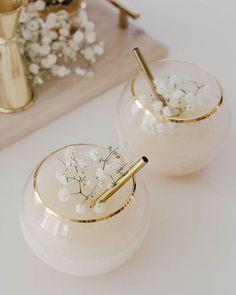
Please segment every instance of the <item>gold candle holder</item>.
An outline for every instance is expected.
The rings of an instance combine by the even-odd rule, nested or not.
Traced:
[[[24,68],[16,40],[16,33],[20,11],[25,3],[25,0],[1,0],[0,3],[0,74],[0,111],[6,113],[22,111],[29,107],[32,103],[33,96],[26,77],[25,75]]]
[[[131,18],[136,20],[136,19],[140,18],[140,14],[133,12],[117,1],[115,0],[106,0],[114,6],[119,9],[120,13],[119,20],[119,27],[123,29],[126,29],[128,26],[128,18],[131,17]]]
[[[137,61],[142,72],[144,73],[148,83],[150,86],[155,97],[163,103],[163,105],[166,105],[166,102],[162,95],[158,94],[158,93],[156,90],[156,88],[154,82],[154,77],[142,53],[140,49],[138,48],[134,48],[133,51],[135,57]]]
[[[115,186],[109,189],[108,189],[100,196],[95,200],[94,204],[98,202],[103,203],[107,201],[109,199],[123,186],[135,175],[148,163],[148,159],[147,157],[143,157],[138,161],[121,177],[117,180]]]

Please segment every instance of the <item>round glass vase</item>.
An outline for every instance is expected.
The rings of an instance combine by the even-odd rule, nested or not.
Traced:
[[[121,265],[133,256],[142,243],[148,230],[150,218],[150,207],[148,194],[142,181],[139,177],[131,179],[116,193],[106,203],[107,210],[103,214],[98,214],[92,210],[82,215],[78,215],[73,209],[76,202],[76,196],[72,200],[66,203],[59,202],[57,193],[60,186],[55,179],[55,172],[57,160],[62,156],[65,149],[65,147],[52,153],[42,161],[39,165],[33,172],[26,184],[20,207],[20,221],[23,234],[28,244],[36,255],[47,264],[56,269],[65,273],[81,276],[93,276],[113,270]],[[87,144],[72,145],[78,154],[83,151],[94,146]]]
[[[136,75],[124,88],[118,102],[117,111],[117,129],[120,140],[134,155],[146,154],[150,161],[150,165],[146,168],[156,173],[164,175],[177,176],[189,174],[201,169],[209,163],[217,154],[223,145],[228,128],[229,122],[229,113],[227,105],[223,96],[223,91],[221,86],[215,77],[210,74],[207,70],[189,62],[176,60],[158,60],[149,65],[155,77],[168,77],[175,75],[200,85],[204,80],[209,90],[206,103],[193,114],[176,117],[167,117],[159,113],[154,112],[152,108],[139,99],[139,95],[143,94],[151,96],[151,91],[143,73],[139,72]]]

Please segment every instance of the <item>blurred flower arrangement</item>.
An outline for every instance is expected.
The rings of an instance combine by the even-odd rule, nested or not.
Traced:
[[[52,4],[66,4],[64,0],[50,1],[37,0],[28,4],[22,11],[20,17],[20,26],[18,32],[18,40],[21,54],[22,54],[27,70],[27,75],[32,84],[43,84],[45,80],[54,77],[64,77],[71,74],[72,70],[64,64],[70,61],[73,62],[79,61],[79,65],[74,68],[74,72],[79,76],[85,76],[91,79],[94,75],[93,70],[93,66],[96,62],[98,57],[104,55],[104,42],[98,42],[96,36],[95,25],[88,17],[86,4],[83,2],[79,11],[72,14],[63,9],[56,12],[50,12],[44,15],[47,5]]]
[[[92,208],[90,204],[107,189],[111,188],[115,185],[117,180],[130,168],[131,162],[129,158],[122,153],[122,155],[118,152],[119,148],[113,148],[110,146],[107,148],[103,148],[95,147],[90,149],[90,150],[76,155],[76,151],[73,146],[69,146],[65,150],[63,159],[58,159],[62,167],[56,171],[56,179],[64,186],[58,190],[58,197],[60,201],[65,203],[71,200],[75,197],[79,198],[80,202],[75,205],[75,212],[78,214],[85,214],[87,209],[91,208],[98,214],[104,213],[106,209],[106,203],[97,202]]]

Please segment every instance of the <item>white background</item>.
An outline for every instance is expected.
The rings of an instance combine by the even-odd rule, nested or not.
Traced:
[[[59,295],[92,294],[148,294],[175,295],[219,295],[236,293],[236,188],[236,120],[235,116],[236,100],[235,68],[236,64],[236,2],[232,0],[139,0],[126,0],[125,3],[142,13],[142,17],[138,22],[142,28],[169,46],[169,56],[190,60],[205,66],[218,77],[224,87],[231,110],[231,128],[227,143],[218,158],[203,171],[183,178],[168,178],[146,175],[145,179],[153,202],[153,215],[151,227],[145,242],[134,258],[116,271],[94,278],[79,278],[65,275],[53,270],[36,258],[26,244],[20,230],[18,218],[18,205],[24,183],[33,168],[46,154],[59,147],[70,143],[91,142],[106,144],[118,144],[114,126],[116,102],[122,87],[116,88],[15,144],[0,152],[0,184],[1,194],[0,219],[0,293],[6,295],[44,295],[55,294]]]

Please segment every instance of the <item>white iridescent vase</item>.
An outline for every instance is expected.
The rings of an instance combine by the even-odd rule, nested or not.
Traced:
[[[164,175],[175,176],[185,175],[196,171],[206,166],[218,153],[224,143],[228,128],[229,122],[229,111],[224,97],[222,88],[216,78],[206,70],[189,62],[174,60],[161,60],[149,64],[155,78],[175,75],[200,85],[204,82],[209,90],[207,97],[204,102],[195,112],[176,117],[169,117],[155,113],[150,106],[139,99],[143,95],[150,96],[151,91],[143,73],[139,72],[136,75],[125,87],[118,102],[117,115],[117,127],[120,140],[135,156],[141,153],[147,155],[150,161],[148,167],[152,172]]]
[[[87,211],[80,214],[74,210],[77,201],[77,195],[66,203],[60,202],[58,195],[61,185],[57,180],[55,176],[59,158],[63,156],[65,148],[61,148],[45,158],[34,171],[27,182],[21,202],[20,211],[20,219],[22,231],[27,242],[37,256],[47,264],[56,269],[65,273],[81,276],[93,276],[110,271],[118,267],[131,258],[141,245],[148,230],[150,217],[150,208],[149,199],[144,185],[140,177],[133,178],[129,181],[110,199],[106,203],[106,212],[96,212],[90,208]],[[78,156],[83,151],[91,149],[94,145],[86,144],[73,145]]]

